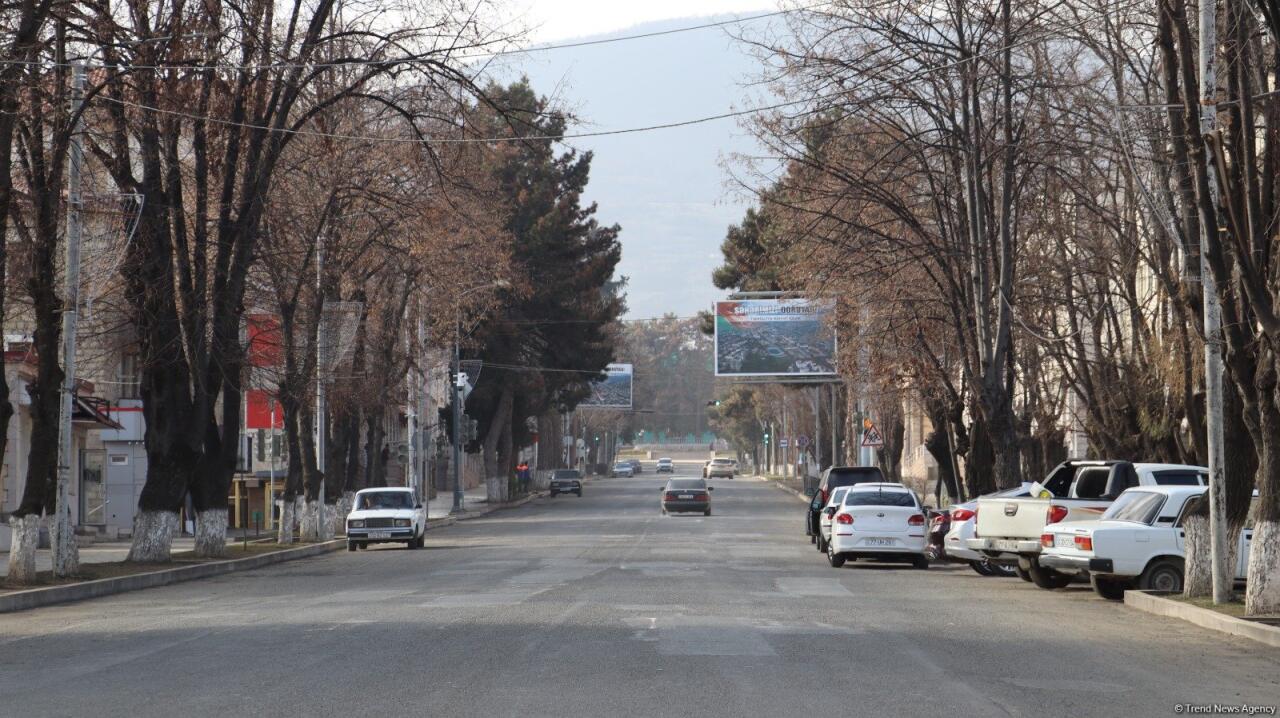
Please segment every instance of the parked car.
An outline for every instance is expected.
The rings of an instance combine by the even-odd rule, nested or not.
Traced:
[[[819,518],[822,510],[830,499],[832,491],[836,488],[863,483],[875,483],[884,481],[883,475],[878,467],[832,467],[824,471],[806,512],[806,533],[810,538],[811,543],[816,543],[820,534]]]
[[[347,515],[347,549],[353,551],[376,543],[403,542],[410,549],[420,548],[424,545],[427,515],[423,505],[417,502],[411,489],[404,488],[363,489],[355,494],[352,511]]]
[[[610,474],[611,477],[634,477],[634,470],[629,461],[617,461],[612,467]]]
[[[549,493],[552,498],[561,493],[573,493],[580,497],[582,496],[582,479],[581,474],[578,470],[568,469],[559,469],[552,472],[549,485]]]
[[[839,487],[833,490],[831,498],[824,507],[820,515],[819,536],[817,542],[818,552],[825,553],[827,548],[827,544],[830,540],[831,530],[831,524],[835,513],[839,508],[844,496],[848,492],[848,487]]]
[[[638,475],[642,473],[642,464],[640,460],[636,459],[631,459],[627,461],[629,462],[633,470],[633,475]]]
[[[850,486],[834,516],[830,540],[827,545],[827,556],[831,567],[840,568],[849,558],[869,558],[891,561],[906,561],[921,569],[928,568],[929,562],[925,555],[926,543],[926,523],[924,509],[915,493],[900,484],[888,483],[863,483]]]
[[[1197,486],[1207,484],[1207,468],[1187,465],[1152,463],[1130,463],[1126,461],[1073,461],[1062,462],[1027,498],[984,498],[978,500],[975,537],[967,540],[968,547],[990,558],[1005,561],[1016,560],[1019,570],[1041,588],[1059,588],[1069,583],[1072,577],[1041,566],[1037,560],[1041,551],[1040,538],[1046,525],[1098,519],[1125,489],[1141,486],[1180,485]],[[1043,498],[1035,494],[1049,494]]]
[[[726,458],[716,458],[711,460],[705,469],[705,474],[704,478],[714,478],[718,477],[723,478],[734,479],[735,469],[733,460]]]
[[[710,493],[713,489],[702,479],[682,479],[672,478],[667,481],[662,490],[661,510],[663,514],[678,512],[700,512],[707,516],[711,515]]]
[[[1205,493],[1205,486],[1153,486],[1127,489],[1098,520],[1048,525],[1041,538],[1042,549],[1039,564],[1065,575],[1088,576],[1097,594],[1107,599],[1121,600],[1126,589],[1134,588],[1177,593],[1183,589],[1185,550],[1184,519]],[[1235,573],[1236,580],[1245,580],[1252,529],[1246,529],[1239,537]]]
[[[949,510],[950,525],[943,540],[943,559],[968,563],[974,571],[982,575],[1012,576],[1015,572],[1016,561],[999,562],[969,548],[965,542],[974,535],[977,499],[951,506]],[[980,498],[1026,497],[1030,495],[1032,484],[1024,481],[1021,486],[992,493]]]
[[[674,467],[673,460],[669,458],[659,458],[656,467],[656,473],[674,473]]]

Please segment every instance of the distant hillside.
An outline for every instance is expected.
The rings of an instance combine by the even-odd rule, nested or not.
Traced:
[[[596,152],[587,199],[598,202],[600,221],[622,225],[623,256],[620,271],[631,278],[628,292],[630,317],[652,317],[669,311],[687,317],[704,308],[719,294],[710,283],[710,272],[719,262],[719,246],[728,225],[737,221],[746,207],[740,198],[729,195],[721,160],[736,152],[751,152],[756,144],[733,120],[722,120],[695,126],[575,141],[576,146]],[[742,85],[758,72],[755,61],[720,27],[684,33],[581,48],[532,53],[515,69],[528,75],[538,92],[559,97],[585,121],[584,131],[617,129],[664,123],[717,114],[745,105]],[[650,32],[708,22],[709,17],[639,25],[604,37]]]

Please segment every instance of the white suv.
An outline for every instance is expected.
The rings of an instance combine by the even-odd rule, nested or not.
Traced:
[[[407,488],[377,488],[361,490],[356,494],[352,510],[347,517],[348,551],[354,551],[374,543],[404,542],[409,549],[421,548],[424,544],[426,525],[426,511],[421,503],[416,502],[412,491]]]

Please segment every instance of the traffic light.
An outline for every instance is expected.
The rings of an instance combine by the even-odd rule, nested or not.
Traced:
[[[763,440],[766,445],[769,444],[770,440],[770,434],[766,431],[763,436]]]

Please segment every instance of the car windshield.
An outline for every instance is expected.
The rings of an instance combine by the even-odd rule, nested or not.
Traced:
[[[631,464],[628,462],[619,462],[615,464],[615,468],[624,468],[628,469],[631,468]]]
[[[847,486],[860,483],[880,482],[884,481],[883,475],[877,467],[850,467],[848,468],[837,468],[831,469],[828,475],[826,484],[829,489],[834,487]]]
[[[576,470],[558,470],[553,473],[553,479],[577,479],[581,478],[580,472]]]
[[[910,493],[902,491],[849,491],[845,498],[844,505],[849,506],[878,506],[915,507],[915,501]]]
[[[672,460],[668,458],[658,459],[658,464],[668,464],[672,463]]]
[[[413,508],[411,494],[406,491],[382,491],[378,492],[361,493],[358,497],[356,507],[363,510],[376,509],[406,509]]]
[[[716,464],[724,465],[732,463],[732,460],[728,459],[714,459],[711,463]]]
[[[1127,491],[1122,493],[1103,515],[1103,519],[1149,524],[1154,520],[1164,502],[1165,498],[1163,494],[1149,491]]]
[[[704,481],[696,479],[687,479],[683,480],[673,480],[668,482],[667,487],[668,490],[700,490],[705,489],[706,485]]]

